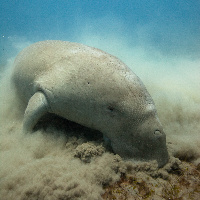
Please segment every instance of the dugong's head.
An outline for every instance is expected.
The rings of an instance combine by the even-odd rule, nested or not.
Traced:
[[[107,133],[105,137],[109,138],[112,147],[115,153],[126,159],[139,160],[145,161],[154,160],[158,161],[158,166],[161,167],[165,165],[168,161],[168,153],[166,145],[166,136],[163,130],[163,128],[158,118],[156,108],[153,100],[143,84],[138,77],[133,74],[130,80],[123,79],[123,83],[119,86],[117,91],[113,92],[113,98],[111,94],[109,99],[112,99],[112,102],[109,106],[109,100],[107,107],[109,111],[110,115]],[[113,101],[117,99],[117,101]]]
[[[168,161],[168,153],[166,145],[166,136],[163,130],[163,128],[157,116],[154,104],[152,104],[147,106],[146,111],[143,111],[142,114],[131,113],[131,111],[127,112],[124,111],[125,118],[118,121],[118,125],[116,125],[115,133],[115,137],[108,135],[110,138],[111,145],[115,153],[119,154],[122,157],[129,160],[139,160],[143,161],[156,160],[159,167],[164,166]],[[114,110],[111,112],[115,112]]]

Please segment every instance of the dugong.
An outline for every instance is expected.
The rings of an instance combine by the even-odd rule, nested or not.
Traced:
[[[141,80],[121,61],[117,58],[101,50],[80,44],[63,41],[48,40],[35,43],[21,51],[15,59],[12,80],[18,96],[20,100],[26,107],[23,124],[23,129],[25,133],[32,132],[34,127],[41,118],[48,113],[53,113],[59,116],[89,128],[100,131],[110,144],[114,152],[125,159],[146,161],[153,160],[157,160],[159,168],[163,166],[168,162],[168,153],[166,145],[166,136],[157,115],[155,105],[150,95]]]

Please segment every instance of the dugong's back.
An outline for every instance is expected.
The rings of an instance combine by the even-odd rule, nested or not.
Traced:
[[[127,77],[130,72],[129,68],[117,58],[98,49],[80,44],[63,41],[49,40],[51,41],[46,41],[38,42],[24,49],[16,58],[14,65],[14,70],[12,78],[17,89],[19,94],[28,100],[33,94],[33,83],[38,80],[38,78],[46,74],[51,73],[55,75],[60,71],[64,72],[66,83],[69,76],[80,76],[80,73],[85,74],[82,76],[86,76],[86,71],[88,77],[98,80],[103,78],[109,80],[110,75],[116,74],[116,76],[128,73]],[[59,82],[58,79],[62,79],[62,72],[61,72],[55,83],[51,79],[51,83],[55,84]],[[142,84],[135,74],[131,73],[133,77],[130,78],[137,79],[139,84]],[[58,64],[66,61],[65,65],[60,65]]]

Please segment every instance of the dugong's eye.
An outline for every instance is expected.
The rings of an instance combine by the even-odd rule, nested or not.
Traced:
[[[105,109],[107,110],[105,110],[108,115],[112,117],[118,116],[120,113],[121,112],[118,112],[117,106],[112,104],[108,104],[110,105],[106,105]]]
[[[161,136],[162,134],[159,130],[155,130],[154,133],[155,136]]]

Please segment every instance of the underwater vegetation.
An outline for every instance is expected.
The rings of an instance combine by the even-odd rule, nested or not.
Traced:
[[[137,170],[131,175],[123,175],[119,181],[112,185],[104,186],[105,192],[102,196],[104,200],[105,199],[117,199],[121,200],[136,199],[144,199],[148,200],[152,199],[175,200],[181,200],[188,199],[195,200],[199,199],[200,195],[200,165],[196,166],[190,163],[184,161],[180,162],[179,160],[179,166],[177,163],[168,171],[168,175],[164,177],[159,176],[156,178],[151,175],[148,175],[148,169],[143,171]]]

